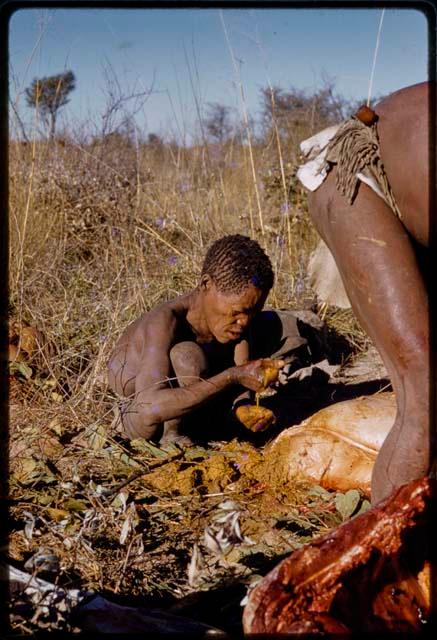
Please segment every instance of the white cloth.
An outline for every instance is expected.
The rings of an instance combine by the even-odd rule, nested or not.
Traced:
[[[341,308],[346,309],[351,307],[341,276],[333,256],[325,242],[321,239],[317,247],[311,254],[307,265],[309,280],[312,288],[320,301],[329,305]]]
[[[334,259],[326,244],[321,239],[319,244],[310,257],[308,265],[308,272],[311,285],[319,300],[331,305],[337,306],[341,308],[350,308],[350,303],[343,284],[341,277]],[[300,149],[308,161],[298,168],[297,177],[305,187],[311,191],[315,191],[323,182],[326,177],[325,158],[328,144],[339,129],[340,125],[335,125],[321,131],[300,144]]]
[[[329,143],[341,125],[335,125],[321,131],[300,144],[300,148],[303,154],[308,160],[306,163],[300,166],[297,172],[297,176],[304,186],[311,191],[316,190],[323,182],[326,177],[327,173],[326,169],[324,168],[327,149]]]

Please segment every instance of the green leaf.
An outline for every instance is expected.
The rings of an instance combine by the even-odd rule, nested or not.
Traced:
[[[78,512],[87,510],[89,507],[89,503],[84,502],[86,501],[71,498],[62,502],[62,506],[64,510],[71,511],[76,511]]]
[[[124,451],[116,446],[109,446],[104,449],[102,453],[106,456],[110,457],[112,461],[117,461],[129,467],[133,467],[137,468],[141,465],[138,462]]]
[[[366,498],[362,503],[359,510],[357,512],[354,516],[354,517],[363,513],[368,510],[371,506],[371,504]]]
[[[330,500],[332,497],[332,493],[331,493],[324,488],[319,485],[315,485],[313,486],[312,486],[308,493],[308,495],[315,496],[319,497],[325,500]]]
[[[24,362],[17,362],[17,361],[11,364],[11,373],[13,373],[17,372],[27,380],[31,378],[33,374],[33,370]]]
[[[23,483],[33,478],[37,469],[38,462],[32,457],[20,459],[13,473],[18,480]]]
[[[57,522],[59,522],[69,517],[70,517],[70,515],[69,511],[62,509],[52,508],[48,507],[45,511],[51,520],[53,520]]]
[[[130,457],[127,453],[123,452],[121,452],[118,457],[117,453],[114,457],[116,459],[118,458],[122,463],[130,467],[139,467],[140,465],[134,458]]]
[[[137,449],[141,446],[141,452],[148,453],[155,457],[160,458],[165,458],[168,454],[162,449],[157,447],[150,442],[142,439],[141,445],[137,439],[131,441],[131,445],[135,446]]]
[[[40,494],[36,496],[36,499],[38,503],[44,506],[49,505],[54,500],[54,496],[51,494]]]
[[[119,508],[123,507],[126,503],[125,502],[121,497],[120,493],[118,493],[115,497],[110,503],[112,507],[116,509]],[[136,500],[137,498],[139,496],[136,496]]]
[[[353,514],[359,503],[361,497],[359,492],[355,489],[351,489],[344,494],[338,492],[335,498],[335,505],[337,510],[341,515],[344,521],[348,518]]]

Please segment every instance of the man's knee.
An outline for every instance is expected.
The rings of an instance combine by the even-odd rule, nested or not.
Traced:
[[[135,392],[135,376],[127,372],[120,368],[119,369],[113,368],[108,368],[108,385],[111,390],[120,396],[129,397]]]
[[[171,363],[175,373],[178,378],[181,385],[186,386],[192,384],[197,381],[199,377],[205,376],[207,372],[208,364],[204,353],[200,347],[196,343],[189,341],[186,341],[175,344],[172,348],[169,355]],[[184,380],[183,376],[188,376]]]

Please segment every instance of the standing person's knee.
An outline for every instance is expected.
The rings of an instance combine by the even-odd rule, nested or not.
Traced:
[[[203,377],[207,374],[208,364],[204,352],[196,343],[189,341],[186,341],[175,344],[172,348],[169,355],[172,366],[181,386],[188,386],[198,381],[199,377]]]

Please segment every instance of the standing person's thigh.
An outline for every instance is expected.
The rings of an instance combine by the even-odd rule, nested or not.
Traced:
[[[361,185],[354,203],[350,205],[335,189],[332,176],[310,199],[311,215],[318,229],[334,256],[354,311],[368,333],[389,360],[399,361],[407,359],[414,365],[416,351],[422,352],[428,347],[428,296],[412,242],[401,222],[381,199],[365,185]]]

